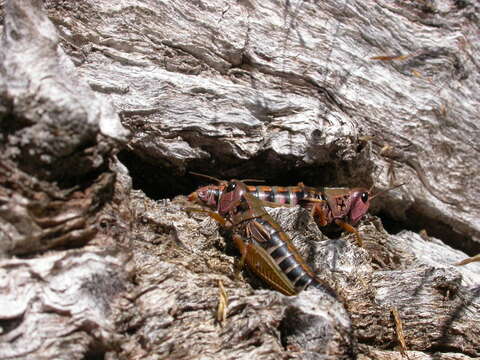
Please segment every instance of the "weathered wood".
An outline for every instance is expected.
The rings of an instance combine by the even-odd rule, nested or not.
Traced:
[[[391,310],[397,308],[408,357],[421,359],[480,358],[480,263],[452,266],[468,256],[429,235],[434,231],[453,244],[474,251],[480,238],[478,214],[478,127],[479,79],[475,16],[479,5],[466,2],[374,2],[362,0],[340,2],[243,1],[78,1],[0,0],[0,137],[0,255],[0,359],[84,358],[321,359],[400,359],[398,328]],[[365,241],[364,248],[355,247],[352,236],[325,237],[301,208],[270,210],[320,278],[336,289],[341,302],[333,301],[314,289],[289,298],[271,290],[247,269],[237,279],[234,264],[238,256],[226,232],[204,214],[187,214],[185,197],[155,202],[131,186],[149,178],[172,186],[159,192],[175,194],[194,183],[183,174],[187,169],[224,177],[267,177],[310,181],[309,185],[366,185],[408,181],[407,185],[378,198],[377,207],[410,228],[428,228],[423,237],[406,229],[396,235],[387,234],[378,218],[366,219],[359,229]],[[127,136],[116,110],[133,137],[122,157],[130,162],[133,178],[114,155]],[[228,296],[224,322],[216,322],[220,279]],[[148,162],[154,171],[134,172]]]
[[[58,253],[27,260],[15,259],[0,261],[0,281],[1,285],[0,296],[0,359],[82,359],[88,354],[102,354],[120,347],[121,336],[115,330],[111,315],[114,301],[127,287],[127,274],[124,269],[126,257],[109,251],[102,251],[89,249]]]
[[[42,9],[42,1],[7,1],[5,5],[6,12],[0,57],[0,85],[2,104],[5,109],[0,115],[2,130],[1,144],[3,157],[13,159],[23,169],[34,176],[66,182],[73,178],[87,175],[106,167],[106,162],[115,141],[124,141],[127,134],[110,102],[93,92],[85,82],[78,77],[74,65],[59,43],[60,39],[54,26]]]
[[[106,171],[117,141],[124,141],[127,132],[122,126],[110,103],[93,92],[84,81],[78,78],[73,64],[59,45],[57,30],[42,10],[41,1],[8,1],[5,6],[4,29],[0,54],[0,149],[0,169],[1,215],[0,256],[16,254],[27,254],[45,250],[54,247],[70,247],[82,245],[89,241],[96,233],[95,214],[112,195],[115,174]]]
[[[470,251],[479,250],[480,224],[477,217],[479,177],[475,175],[479,167],[477,139],[480,134],[475,122],[479,104],[477,29],[474,19],[479,10],[476,2],[383,2],[364,0],[337,2],[279,1],[198,1],[193,4],[181,0],[171,1],[134,0],[113,5],[110,1],[83,1],[74,6],[54,1],[45,1],[50,16],[60,32],[63,46],[75,63],[82,76],[96,91],[109,95],[133,133],[131,148],[136,157],[159,166],[168,166],[178,175],[188,168],[225,177],[263,176],[273,180],[288,170],[309,173],[321,165],[322,170],[315,182],[333,185],[373,183],[384,186],[394,178],[409,183],[395,194],[388,194],[380,207],[397,219],[405,219],[421,227],[420,219],[441,235],[444,228],[463,239],[456,242]],[[371,60],[379,56],[401,56],[390,60]],[[373,166],[384,167],[377,178],[372,170]]]
[[[448,247],[434,239],[430,241],[410,232],[404,232],[399,236],[391,236],[371,224],[361,230],[366,243],[363,250],[353,245],[354,237],[349,235],[350,243],[346,243],[342,240],[328,240],[321,242],[312,242],[312,235],[304,236],[301,231],[306,228],[302,223],[298,227],[298,219],[305,215],[298,214],[299,209],[283,210],[273,209],[283,227],[294,231],[296,244],[306,258],[313,259],[319,272],[336,283],[337,290],[344,298],[352,319],[354,329],[360,343],[382,347],[393,347],[399,345],[395,333],[395,324],[391,312],[391,308],[397,308],[402,321],[406,343],[409,350],[438,351],[454,350],[472,356],[479,356],[480,322],[480,303],[479,299],[480,265],[470,269],[453,266],[462,253]]]

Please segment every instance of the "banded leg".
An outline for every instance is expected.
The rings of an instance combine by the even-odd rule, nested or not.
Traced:
[[[223,217],[217,213],[215,212],[203,209],[193,208],[186,208],[185,211],[189,213],[190,212],[194,212],[205,213],[220,224],[220,225],[225,226],[227,225],[227,220]]]

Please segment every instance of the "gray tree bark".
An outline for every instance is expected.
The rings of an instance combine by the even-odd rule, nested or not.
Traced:
[[[479,84],[478,3],[465,1],[383,2],[362,0],[338,2],[286,1],[96,1],[0,0],[0,149],[0,359],[100,359],[270,359],[287,358],[312,359],[400,359],[404,354],[415,359],[468,359],[480,357],[480,265],[474,262],[459,268],[452,265],[480,251],[478,125]],[[366,244],[360,249],[349,234],[333,239],[323,234],[302,208],[278,208],[270,211],[321,279],[337,291],[338,301],[313,288],[291,298],[274,291],[246,269],[238,279],[234,265],[238,255],[227,232],[204,214],[188,213],[186,195],[201,182],[187,172],[195,171],[222,178],[264,178],[271,184],[303,182],[315,186],[372,186],[381,189],[405,181],[406,185],[378,197],[372,212],[381,215],[389,234],[378,217],[368,215],[358,228]],[[217,322],[217,307],[224,300],[226,320]],[[228,298],[219,294],[222,285]]]

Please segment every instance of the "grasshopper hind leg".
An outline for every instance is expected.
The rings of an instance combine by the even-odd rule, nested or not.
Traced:
[[[248,250],[247,249],[248,246],[244,241],[239,235],[233,235],[233,240],[241,255],[241,257],[235,264],[235,278],[238,280],[242,279],[241,278],[241,272],[245,264],[246,259]]]

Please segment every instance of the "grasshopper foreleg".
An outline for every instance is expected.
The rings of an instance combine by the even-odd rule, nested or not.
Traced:
[[[203,209],[193,208],[186,208],[185,211],[189,213],[190,212],[195,212],[204,213],[206,214],[219,223],[221,224],[219,225],[226,226],[227,224],[227,220],[219,214],[215,212]]]
[[[358,246],[361,247],[363,246],[363,241],[360,235],[356,229],[354,227],[347,223],[341,220],[337,219],[336,218],[335,223],[344,230],[350,233],[353,233],[354,235]]]

